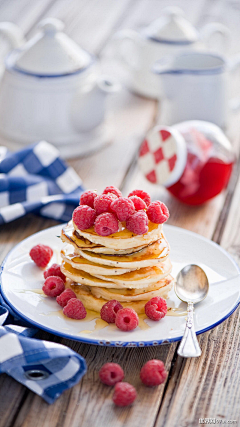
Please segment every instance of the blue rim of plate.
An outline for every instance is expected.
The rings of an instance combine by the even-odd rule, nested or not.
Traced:
[[[144,347],[155,346],[163,344],[168,344],[182,340],[182,336],[167,339],[150,341],[136,341],[128,342],[101,340],[96,340],[85,339],[81,337],[73,336],[66,333],[62,333],[50,328],[41,325],[40,323],[36,322],[24,315],[15,308],[3,292],[1,284],[2,273],[7,260],[10,255],[23,241],[25,242],[30,239],[34,236],[40,234],[47,230],[45,229],[33,234],[17,244],[7,255],[3,261],[0,270],[0,289],[3,298],[6,302],[17,315],[22,319],[26,321],[32,325],[42,330],[61,337],[67,339],[69,339],[87,344],[91,344],[96,345],[114,347]],[[240,275],[240,268],[237,263],[234,259],[228,252],[215,242],[200,235],[191,231],[178,227],[170,225],[165,225],[165,228],[175,228],[184,231],[184,232],[193,236],[196,236],[202,240],[215,246],[227,256],[235,265]],[[197,336],[212,329],[220,324],[225,320],[237,309],[240,304],[240,295],[236,304],[229,313],[215,323],[211,325],[196,332]],[[65,225],[65,224],[52,227],[50,229],[58,228]]]

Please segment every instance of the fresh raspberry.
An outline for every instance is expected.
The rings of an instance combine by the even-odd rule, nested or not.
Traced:
[[[159,296],[158,296],[151,298],[145,305],[145,312],[148,317],[152,320],[157,321],[161,319],[166,316],[167,310],[167,304],[165,299]]]
[[[115,385],[114,389],[113,398],[113,402],[118,406],[122,407],[130,405],[133,403],[137,396],[137,393],[135,388],[130,384],[126,382],[119,382]]]
[[[97,215],[107,212],[112,212],[110,208],[110,206],[113,200],[118,198],[117,197],[117,196],[111,193],[102,195],[96,197],[94,201],[94,207],[96,211]]]
[[[89,228],[93,226],[96,218],[96,214],[95,210],[90,207],[86,205],[81,205],[76,208],[73,212],[73,221],[79,230],[84,230]]]
[[[112,202],[111,205],[111,210],[116,213],[117,216],[120,221],[126,221],[135,211],[134,203],[129,199],[127,198],[120,197]]]
[[[66,278],[66,276],[61,272],[60,265],[55,263],[56,264],[52,264],[47,270],[45,270],[43,274],[45,279],[50,276],[57,276],[61,277],[64,282],[65,282]]]
[[[62,307],[65,307],[69,301],[70,299],[77,298],[75,294],[72,289],[68,288],[69,289],[65,289],[59,296],[57,296],[56,300],[58,304]]]
[[[30,256],[37,266],[41,268],[45,268],[48,264],[53,254],[53,250],[48,246],[42,244],[38,244],[31,249],[29,253]]]
[[[45,281],[43,286],[42,289],[45,294],[50,297],[56,297],[60,295],[64,290],[65,288],[63,280],[60,277],[56,276],[49,276]]]
[[[102,367],[99,372],[99,377],[102,383],[103,383],[110,386],[116,385],[115,384],[122,381],[124,377],[124,372],[120,365],[116,363],[107,363],[102,366]]]
[[[147,215],[145,211],[139,211],[135,213],[126,221],[126,228],[134,233],[138,235],[140,235],[144,234],[148,232],[148,219]]]
[[[151,202],[151,200],[150,195],[146,192],[145,192],[142,190],[135,190],[130,193],[129,193],[128,197],[134,196],[135,195],[141,198],[142,199],[143,199],[147,206],[149,206]]]
[[[100,313],[102,319],[107,322],[110,323],[115,323],[115,321],[116,315],[119,310],[123,308],[121,304],[116,300],[110,300],[102,306]]]
[[[97,192],[92,190],[88,190],[83,193],[80,198],[80,205],[86,205],[92,207],[90,208],[94,208],[94,201],[97,196]]]
[[[114,186],[109,186],[105,188],[103,192],[103,194],[107,194],[110,193],[114,194],[118,197],[122,197],[122,194],[120,190]]]
[[[165,367],[163,362],[162,361],[153,359],[154,360],[149,360],[142,368],[140,372],[140,377],[143,384],[150,387],[155,386],[162,384],[165,380],[167,376],[167,372],[165,371]]]
[[[148,208],[147,213],[149,220],[153,222],[154,223],[161,224],[165,222],[169,217],[169,213],[168,209],[165,204],[159,201],[155,201],[150,204]]]
[[[115,323],[118,328],[124,331],[129,331],[134,329],[138,326],[139,320],[137,313],[133,309],[129,308],[123,308],[118,311],[116,315]]]
[[[94,228],[95,232],[101,236],[107,236],[117,232],[119,228],[118,220],[117,219],[114,214],[110,213],[103,213],[98,216],[95,222],[95,226]]]
[[[85,318],[87,314],[86,310],[83,304],[79,299],[75,298],[71,298],[63,309],[63,311],[64,315],[70,318],[79,320]]]
[[[135,207],[136,212],[137,211],[147,209],[147,206],[143,199],[142,199],[139,197],[135,195],[136,196],[130,196],[129,198],[133,203]]]

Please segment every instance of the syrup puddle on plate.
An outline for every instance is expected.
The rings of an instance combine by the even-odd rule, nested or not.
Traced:
[[[166,316],[173,316],[177,317],[181,316],[185,316],[187,315],[187,311],[180,308],[175,308],[169,307],[171,308],[168,308]]]
[[[40,296],[44,297],[44,298],[48,296],[43,292],[43,290],[41,289],[23,289],[19,290],[14,290],[18,293],[30,293],[28,292],[38,294]]]

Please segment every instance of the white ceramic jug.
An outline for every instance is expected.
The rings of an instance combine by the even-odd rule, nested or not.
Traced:
[[[12,23],[0,23],[0,30],[9,40],[14,49],[7,57],[5,63],[5,69],[0,86],[0,136],[6,140],[6,145],[13,149],[18,149],[30,143],[44,139],[56,146],[64,157],[70,157],[91,151],[105,142],[104,127],[105,103],[106,95],[119,89],[119,85],[111,79],[100,75],[96,58],[81,48],[63,32],[63,22],[53,18],[48,18],[40,23],[38,33],[26,43],[20,30]]]
[[[200,34],[185,17],[183,11],[177,7],[168,7],[162,11],[162,16],[141,31],[137,32],[132,30],[123,30],[115,35],[115,41],[117,45],[115,49],[115,54],[124,68],[125,74],[125,84],[133,91],[141,95],[153,98],[158,98],[163,94],[157,78],[151,72],[151,68],[156,61],[169,54],[174,55],[182,51],[203,50],[209,45],[213,36],[219,33],[223,40],[222,46],[225,48],[229,45],[230,34],[229,30],[223,25],[219,23],[212,23],[205,25]]]
[[[170,125],[187,120],[201,120],[211,122],[222,128],[226,128],[227,122],[229,105],[228,100],[228,74],[240,66],[240,56],[236,56],[231,62],[226,60],[224,57],[206,52],[190,52],[180,54],[176,56],[168,56],[159,61],[154,65],[153,70],[159,77],[159,82],[163,87],[165,98],[161,109],[164,115],[160,119],[161,123]]]

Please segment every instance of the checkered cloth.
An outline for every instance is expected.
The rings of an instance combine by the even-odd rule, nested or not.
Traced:
[[[6,223],[23,216],[30,212],[37,213],[45,217],[65,222],[71,219],[73,209],[79,204],[80,195],[84,191],[81,179],[73,169],[67,166],[63,160],[59,157],[59,152],[56,148],[45,141],[41,141],[20,151],[13,153],[9,153],[5,147],[0,147],[0,224]]]
[[[59,344],[30,338],[37,330],[26,326],[13,324],[8,324],[4,326],[0,326],[0,373],[6,373],[21,383],[40,396],[47,402],[51,404],[60,396],[62,392],[78,383],[86,371],[86,364],[84,359],[78,354],[69,348]],[[8,321],[21,322],[11,309],[8,311],[7,306],[0,294],[0,325]],[[14,318],[10,316],[14,314]]]
[[[83,191],[81,180],[75,171],[64,163],[60,157],[57,149],[44,140],[15,153],[9,153],[5,147],[0,147],[0,224],[6,223],[32,212],[37,213],[43,216],[65,222],[71,219],[73,209],[78,205],[80,196]],[[30,338],[38,331],[20,319],[6,303],[0,293],[0,326],[0,339],[0,373],[5,372],[40,396],[49,403],[53,403],[61,394],[65,390],[77,384],[86,371],[86,364],[84,359],[69,348],[62,345]]]

